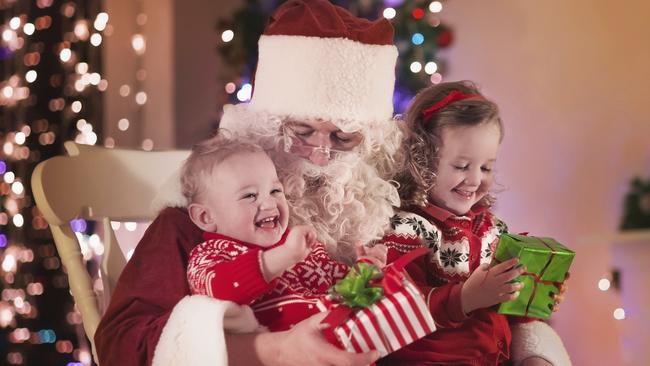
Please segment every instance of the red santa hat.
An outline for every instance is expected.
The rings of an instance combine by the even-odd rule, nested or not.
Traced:
[[[376,123],[390,120],[393,112],[392,100],[395,78],[395,65],[398,52],[393,43],[393,26],[384,18],[374,21],[355,17],[346,10],[323,0],[300,1],[289,0],[276,10],[259,42],[259,57],[250,107],[253,111],[297,119],[321,119],[331,121],[344,131],[360,130]]]

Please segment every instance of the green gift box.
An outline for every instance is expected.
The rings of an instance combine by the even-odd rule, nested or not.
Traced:
[[[552,238],[537,237],[511,234],[502,234],[494,256],[495,262],[502,262],[518,256],[520,264],[526,266],[526,271],[515,280],[524,284],[517,299],[499,305],[498,312],[507,315],[525,316],[539,318],[548,319],[552,313],[554,302],[553,296],[559,292],[558,286],[563,282],[575,255],[575,253]]]

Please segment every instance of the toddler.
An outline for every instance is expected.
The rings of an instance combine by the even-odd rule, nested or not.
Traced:
[[[510,358],[511,333],[508,318],[496,312],[493,306],[517,298],[522,284],[512,281],[525,271],[516,258],[489,267],[500,235],[506,231],[506,226],[489,211],[494,199],[489,193],[494,181],[494,172],[498,150],[504,134],[504,129],[496,104],[482,96],[470,81],[439,84],[425,89],[416,96],[407,110],[405,123],[408,130],[404,147],[406,158],[405,167],[397,178],[403,209],[392,220],[390,229],[383,241],[388,248],[388,261],[391,262],[403,254],[424,245],[430,249],[429,255],[414,263],[407,269],[425,295],[438,330],[424,338],[386,357],[378,364],[413,365],[436,364],[471,365],[505,365]],[[547,361],[537,356],[527,360],[528,364],[550,365]],[[532,321],[519,318],[512,321]]]
[[[182,190],[189,202],[188,211],[191,219],[204,233],[204,241],[196,246],[190,253],[187,275],[191,292],[251,306],[258,321],[272,331],[286,330],[307,317],[326,310],[319,300],[335,282],[347,274],[350,266],[333,260],[322,243],[318,242],[313,228],[307,225],[295,226],[289,229],[289,207],[272,161],[259,146],[225,136],[222,130],[217,136],[195,146],[181,173]],[[359,247],[360,259],[382,267],[386,259],[386,249],[382,244],[371,248]]]

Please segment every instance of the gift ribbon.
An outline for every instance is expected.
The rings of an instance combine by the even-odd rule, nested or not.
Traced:
[[[551,250],[551,254],[546,263],[542,269],[539,275],[535,273],[531,272],[524,272],[520,275],[525,275],[533,277],[534,279],[532,291],[527,303],[524,315],[526,318],[528,315],[529,309],[535,297],[537,289],[539,283],[549,285],[553,285],[558,286],[562,284],[562,282],[548,281],[542,281],[541,279],[550,265],[557,252],[556,253],[555,249],[539,237],[531,237],[539,241]],[[526,233],[520,233],[520,235],[528,236],[526,231]]]
[[[407,275],[404,271],[405,267],[412,261],[428,252],[428,248],[422,247],[405,254],[389,265],[384,268],[384,276],[375,284],[379,287],[383,288],[383,296],[391,295],[403,289],[403,281]],[[334,299],[326,298],[322,300],[330,312],[321,322],[321,324],[328,324],[331,329],[335,328],[342,324],[347,320],[354,309],[343,303],[338,302]],[[338,343],[334,332],[325,332],[325,336],[328,341],[333,344]],[[385,338],[383,343],[387,344]]]
[[[375,280],[381,277],[382,274],[377,267],[371,264],[363,262],[356,263],[345,277],[334,285],[331,292],[332,296],[338,301],[343,303],[349,307],[354,308],[359,308],[368,307],[382,297],[383,293],[383,287],[376,285]]]
[[[535,297],[538,286],[539,283],[546,284],[552,284],[557,286],[561,284],[561,282],[546,281],[542,281],[541,279],[550,265],[554,258],[556,254],[556,250],[543,240],[537,237],[533,237],[535,238],[551,250],[551,254],[548,259],[547,262],[538,275],[534,273],[525,272],[521,275],[528,275],[532,276],[535,280],[533,283],[533,288],[525,311],[524,316],[528,316],[529,309],[532,304],[534,297]]]

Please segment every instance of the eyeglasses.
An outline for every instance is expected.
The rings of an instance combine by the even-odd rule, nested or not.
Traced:
[[[318,165],[323,166],[339,154],[348,153],[355,149],[363,140],[363,136],[359,132],[350,133],[346,133],[336,129],[316,128],[309,124],[303,124],[292,122],[288,122],[283,125],[283,131],[285,138],[289,138],[292,144],[286,143],[285,150],[307,159]]]

